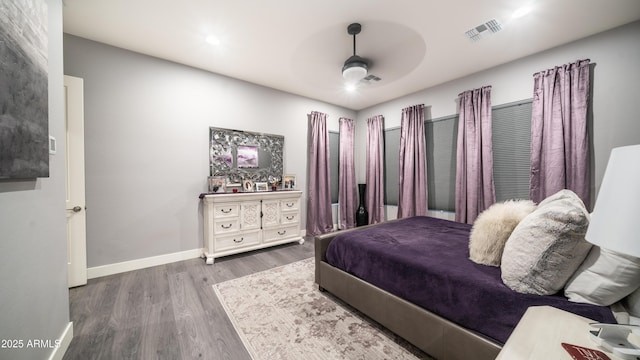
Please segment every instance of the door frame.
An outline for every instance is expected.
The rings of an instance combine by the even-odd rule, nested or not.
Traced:
[[[64,153],[65,157],[65,166],[66,198],[65,205],[67,221],[68,277],[68,286],[73,287],[87,284],[86,222],[85,181],[84,146],[84,111],[83,78],[64,75],[65,99],[65,133],[66,137]]]

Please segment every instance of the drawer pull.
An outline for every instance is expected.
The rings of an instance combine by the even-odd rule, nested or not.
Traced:
[[[221,224],[221,227],[224,229],[230,229],[233,225],[234,224],[230,224],[226,226],[223,224]]]
[[[220,211],[225,214],[227,214],[232,212],[232,208],[228,208],[230,209],[221,209]]]
[[[289,220],[289,221],[294,219],[296,217],[294,216],[286,216],[286,219]]]
[[[296,204],[294,203],[286,203],[286,206],[288,207],[292,207]]]
[[[233,241],[235,243],[241,243],[244,239],[245,238],[240,238],[240,240],[238,240],[234,238]]]
[[[285,230],[281,232],[279,231],[278,230],[278,234],[281,235],[281,236],[286,234],[286,230]]]

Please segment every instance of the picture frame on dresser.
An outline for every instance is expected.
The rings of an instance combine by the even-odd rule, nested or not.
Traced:
[[[251,180],[244,179],[242,185],[244,193],[245,192],[250,192],[254,191],[254,182]]]
[[[209,176],[208,179],[208,192],[213,193],[222,193],[226,192],[226,185],[227,181],[226,177],[220,176]]]
[[[268,186],[267,182],[256,182],[255,185],[256,191],[259,192],[268,191]]]
[[[283,188],[286,190],[294,190],[296,185],[296,176],[292,174],[288,174],[283,176]]]

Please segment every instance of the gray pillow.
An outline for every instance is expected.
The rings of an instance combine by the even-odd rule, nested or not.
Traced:
[[[563,288],[567,281],[583,261],[592,246],[584,238],[589,222],[589,214],[582,202],[576,194],[568,190],[562,190],[539,204],[537,209],[522,220],[516,227],[506,243],[501,261],[502,281],[516,292],[543,295],[553,295]]]

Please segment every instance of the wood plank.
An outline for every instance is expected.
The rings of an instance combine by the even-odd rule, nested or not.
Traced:
[[[214,337],[210,343],[213,353],[218,354],[216,358],[240,360],[245,359],[252,359],[237,334],[225,311],[214,292],[212,284],[206,274],[208,268],[197,267],[189,270],[197,285],[199,280],[202,286],[197,286],[199,298],[205,313],[202,317],[207,327],[211,329]]]
[[[240,360],[251,359],[213,290],[211,285],[311,257],[314,253],[313,238],[307,237],[305,244],[287,244],[251,252],[216,259],[215,265],[206,265],[204,259],[193,259],[90,280],[87,285],[69,290],[71,320],[74,324],[74,337],[63,359],[179,359],[202,358]]]
[[[140,338],[140,359],[177,359],[181,358],[180,345],[179,345],[177,328],[173,319],[173,308],[170,300],[169,301],[150,305],[142,326],[142,332]]]

